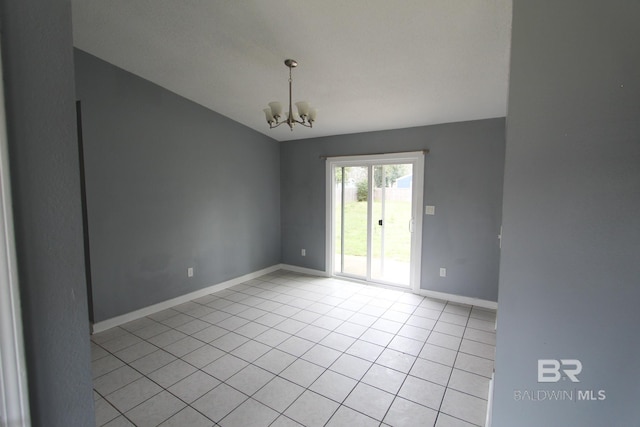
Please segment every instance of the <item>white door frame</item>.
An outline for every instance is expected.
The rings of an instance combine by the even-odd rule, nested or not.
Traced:
[[[6,124],[1,55],[0,53],[0,425],[15,427],[30,427],[30,417],[27,387],[26,365],[24,355],[23,336],[18,283],[10,184]]]
[[[413,173],[412,192],[413,226],[411,244],[411,258],[410,289],[415,293],[419,292],[421,272],[422,224],[422,212],[424,177],[424,151],[367,155],[332,157],[327,157],[326,162],[326,254],[325,273],[329,276],[334,276],[335,231],[333,227],[334,201],[332,196],[335,185],[335,174],[331,172],[335,166],[367,166],[386,163],[410,163],[414,164]]]

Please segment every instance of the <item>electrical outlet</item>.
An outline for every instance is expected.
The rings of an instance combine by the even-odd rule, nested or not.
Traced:
[[[193,277],[194,273],[194,269],[191,267],[189,268],[188,269],[188,273],[187,271],[188,277]]]
[[[301,256],[304,256],[302,257],[306,256],[306,249],[301,249]]]
[[[435,215],[435,206],[431,205],[427,205],[426,207],[425,205],[425,214],[428,215]]]
[[[440,277],[446,277],[446,268],[440,268],[440,272],[439,273]]]

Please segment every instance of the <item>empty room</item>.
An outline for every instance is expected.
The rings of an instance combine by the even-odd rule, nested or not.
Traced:
[[[4,109],[1,120],[2,251],[0,417],[1,426],[328,426],[637,426],[638,342],[632,331],[637,323],[640,161],[640,55],[636,45],[640,7],[635,2],[409,1],[213,1],[209,2],[89,1],[8,2],[0,2]]]

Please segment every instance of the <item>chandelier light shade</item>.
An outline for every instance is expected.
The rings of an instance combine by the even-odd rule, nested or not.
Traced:
[[[296,102],[297,112],[293,112],[292,101],[292,69],[298,66],[297,60],[287,59],[284,62],[289,69],[289,102],[288,111],[283,118],[283,108],[281,103],[276,101],[268,103],[269,108],[263,110],[265,114],[267,122],[271,128],[275,128],[285,123],[293,130],[296,124],[300,124],[306,127],[312,128],[317,116],[317,110],[310,107],[309,103],[305,101]]]

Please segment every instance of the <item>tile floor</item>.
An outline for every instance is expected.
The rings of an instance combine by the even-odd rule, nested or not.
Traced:
[[[308,276],[281,270],[230,288],[154,314],[92,336],[92,362],[97,426],[230,427],[272,426],[413,426],[484,426],[490,376],[492,372],[495,344],[494,311],[426,298],[409,293],[333,279]]]

